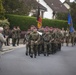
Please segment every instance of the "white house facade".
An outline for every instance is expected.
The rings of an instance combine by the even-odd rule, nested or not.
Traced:
[[[67,4],[62,5],[64,4],[59,0],[35,0],[38,2],[45,7],[46,7],[47,11],[44,12],[43,17],[43,18],[54,19],[55,19],[55,16],[57,12],[66,12],[67,10],[68,8],[69,10],[69,5]],[[53,13],[54,11],[54,15]],[[71,0],[68,0],[69,1]],[[56,3],[56,1],[57,1],[57,2]],[[67,1],[67,0],[66,0],[66,1]]]
[[[53,17],[53,13],[52,15],[53,11],[49,6],[48,6],[44,0],[39,0],[39,2],[39,3],[45,7],[46,7],[47,11],[44,12],[43,17],[44,18],[52,19]],[[38,0],[37,0],[37,1],[38,1]]]
[[[41,9],[40,11],[42,18],[53,19],[55,19],[56,15],[56,13],[61,12],[67,12],[68,8],[69,10],[69,5],[66,3],[63,4],[60,0],[36,0],[36,2],[40,4],[41,7],[48,9],[46,10]],[[36,10],[34,11],[31,11],[29,15],[30,16],[34,15],[32,14],[37,12],[34,12],[38,10]],[[66,1],[68,0],[64,0]],[[43,6],[41,6],[41,5],[42,5]]]

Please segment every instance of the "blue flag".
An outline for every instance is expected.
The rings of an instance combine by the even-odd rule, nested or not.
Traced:
[[[68,15],[68,24],[72,24],[72,19],[70,13]]]
[[[72,18],[69,12],[68,17],[68,23],[70,26],[70,32],[74,32],[73,21],[72,23]]]

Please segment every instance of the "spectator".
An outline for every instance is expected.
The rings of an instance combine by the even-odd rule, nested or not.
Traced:
[[[4,45],[2,44],[6,42],[2,33],[3,32],[3,28],[1,26],[0,28],[0,51],[3,51],[2,46]]]

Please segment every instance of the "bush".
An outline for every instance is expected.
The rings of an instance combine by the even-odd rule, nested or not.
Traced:
[[[43,25],[46,26],[52,27],[50,26],[55,27],[62,29],[60,28],[64,27],[65,29],[69,26],[67,22],[68,21],[60,20],[55,20],[43,19]]]
[[[31,25],[33,25],[37,26],[37,22],[35,17],[30,17],[17,15],[7,14],[6,17],[6,19],[7,17],[10,23],[10,27],[12,28],[14,26],[20,26],[21,30],[28,30],[26,29],[30,28]],[[63,27],[66,28],[68,27],[68,25],[67,21],[61,20],[53,20],[47,19],[43,19],[42,25],[45,27],[45,26],[49,26],[61,28]]]
[[[0,26],[4,27],[5,26],[9,26],[10,24],[7,19],[3,20],[0,20]]]

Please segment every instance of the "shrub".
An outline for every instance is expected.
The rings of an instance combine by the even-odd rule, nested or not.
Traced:
[[[3,20],[0,20],[0,26],[4,26],[2,27],[6,26],[9,26],[10,24],[7,19]]]
[[[31,25],[33,25],[37,26],[37,22],[35,17],[31,17],[18,15],[7,14],[6,17],[6,19],[7,17],[10,23],[10,27],[12,28],[14,26],[20,26],[21,30],[28,30],[26,29],[30,28]],[[43,27],[48,26],[49,26],[61,28],[64,27],[65,29],[69,26],[67,22],[68,21],[60,20],[53,20],[47,19],[43,19],[42,22],[42,26],[45,26]]]

